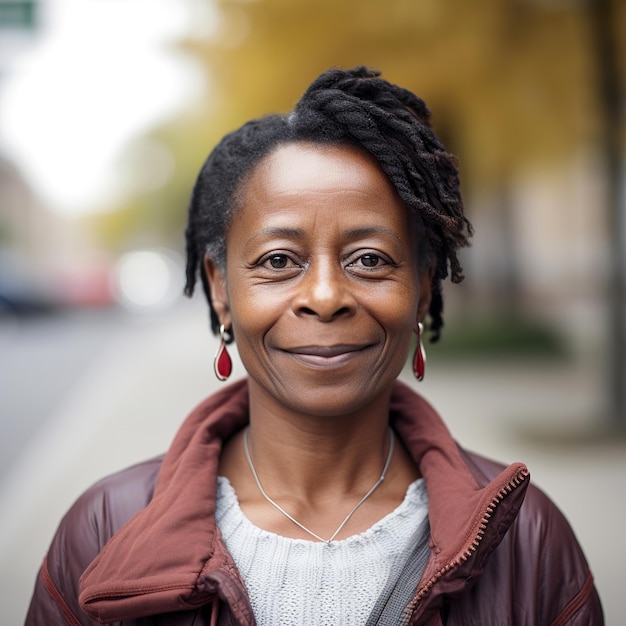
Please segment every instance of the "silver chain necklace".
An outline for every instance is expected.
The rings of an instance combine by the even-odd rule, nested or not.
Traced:
[[[390,439],[388,453],[381,475],[375,483],[348,514],[329,539],[324,539],[317,534],[306,527],[287,512],[271,498],[267,494],[262,486],[257,473],[253,464],[248,445],[249,426],[244,433],[244,450],[249,466],[258,488],[263,497],[273,506],[291,521],[303,530],[320,541],[330,545],[335,538],[354,514],[361,506],[374,492],[384,480],[392,458],[395,440],[393,430],[389,427],[389,433]]]

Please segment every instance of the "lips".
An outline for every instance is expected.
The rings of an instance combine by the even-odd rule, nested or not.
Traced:
[[[337,344],[339,345],[327,346],[305,346],[289,349],[287,351],[292,353],[316,356],[325,357],[333,357],[341,354],[358,351],[366,347],[365,345]]]
[[[351,360],[371,346],[368,344],[338,344],[336,345],[323,346],[313,345],[297,347],[283,350],[302,362],[310,365],[325,366],[336,366],[341,365]]]

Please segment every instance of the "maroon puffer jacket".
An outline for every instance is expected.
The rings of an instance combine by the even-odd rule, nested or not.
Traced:
[[[25,625],[30,626],[114,624],[126,626],[254,625],[254,619],[243,581],[222,541],[214,520],[217,470],[222,443],[247,423],[247,385],[241,380],[209,398],[186,419],[166,456],[130,468],[96,484],[75,503],[62,522],[41,569]],[[431,556],[401,623],[412,625],[480,625],[593,626],[603,624],[602,610],[586,560],[567,522],[546,496],[529,484],[528,470],[520,463],[506,468],[458,448],[435,411],[419,396],[398,382],[392,398],[390,422],[420,468],[428,486],[431,533]]]

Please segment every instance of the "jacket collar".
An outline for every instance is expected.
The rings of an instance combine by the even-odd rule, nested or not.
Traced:
[[[480,485],[465,463],[459,447],[451,436],[444,423],[427,401],[398,382],[392,395],[390,421],[424,476],[429,497],[430,546],[431,554],[418,586],[416,595],[410,608],[416,609],[413,618],[426,613],[432,614],[441,606],[443,595],[453,596],[465,590],[470,579],[476,579],[482,572],[489,556],[501,541],[519,512],[529,481],[529,472],[523,463],[515,463],[506,468],[488,484]]]
[[[248,418],[247,382],[243,380],[226,387],[200,404],[183,423],[163,461],[153,500],[118,531],[84,572],[80,581],[80,604],[85,612],[98,621],[111,622],[168,612],[193,609],[210,601],[218,594],[245,623],[253,624],[254,620],[243,582],[232,559],[221,540],[215,523],[216,479],[222,443],[246,425]],[[486,487],[479,486],[464,462],[459,450],[439,416],[425,400],[401,383],[396,383],[392,396],[390,420],[425,478],[429,495],[429,514],[431,529],[431,556],[421,580],[414,603],[417,607],[423,598],[437,600],[439,587],[454,593],[454,579],[464,583],[468,573],[478,574],[516,516],[523,499],[528,472],[522,464],[511,465]],[[437,602],[421,603],[436,606]]]
[[[79,601],[84,611],[95,620],[107,623],[173,611],[189,610],[206,603],[218,593],[242,615],[250,615],[249,623],[254,623],[248,597],[240,591],[244,586],[236,567],[219,537],[219,529],[215,526],[216,478],[222,443],[248,422],[248,405],[247,382],[240,381],[225,388],[199,405],[183,423],[163,461],[153,498],[147,507],[134,516],[115,534],[81,576]]]

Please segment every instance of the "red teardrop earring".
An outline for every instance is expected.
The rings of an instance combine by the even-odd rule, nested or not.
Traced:
[[[414,374],[418,381],[422,381],[424,377],[425,367],[426,355],[422,340],[423,324],[420,322],[417,329],[417,339],[415,353],[413,361],[413,368]]]
[[[226,331],[225,327],[222,323],[219,330],[220,338],[220,343],[214,359],[214,370],[217,378],[221,381],[226,381],[229,377],[232,371],[232,361],[226,347],[225,335]]]

